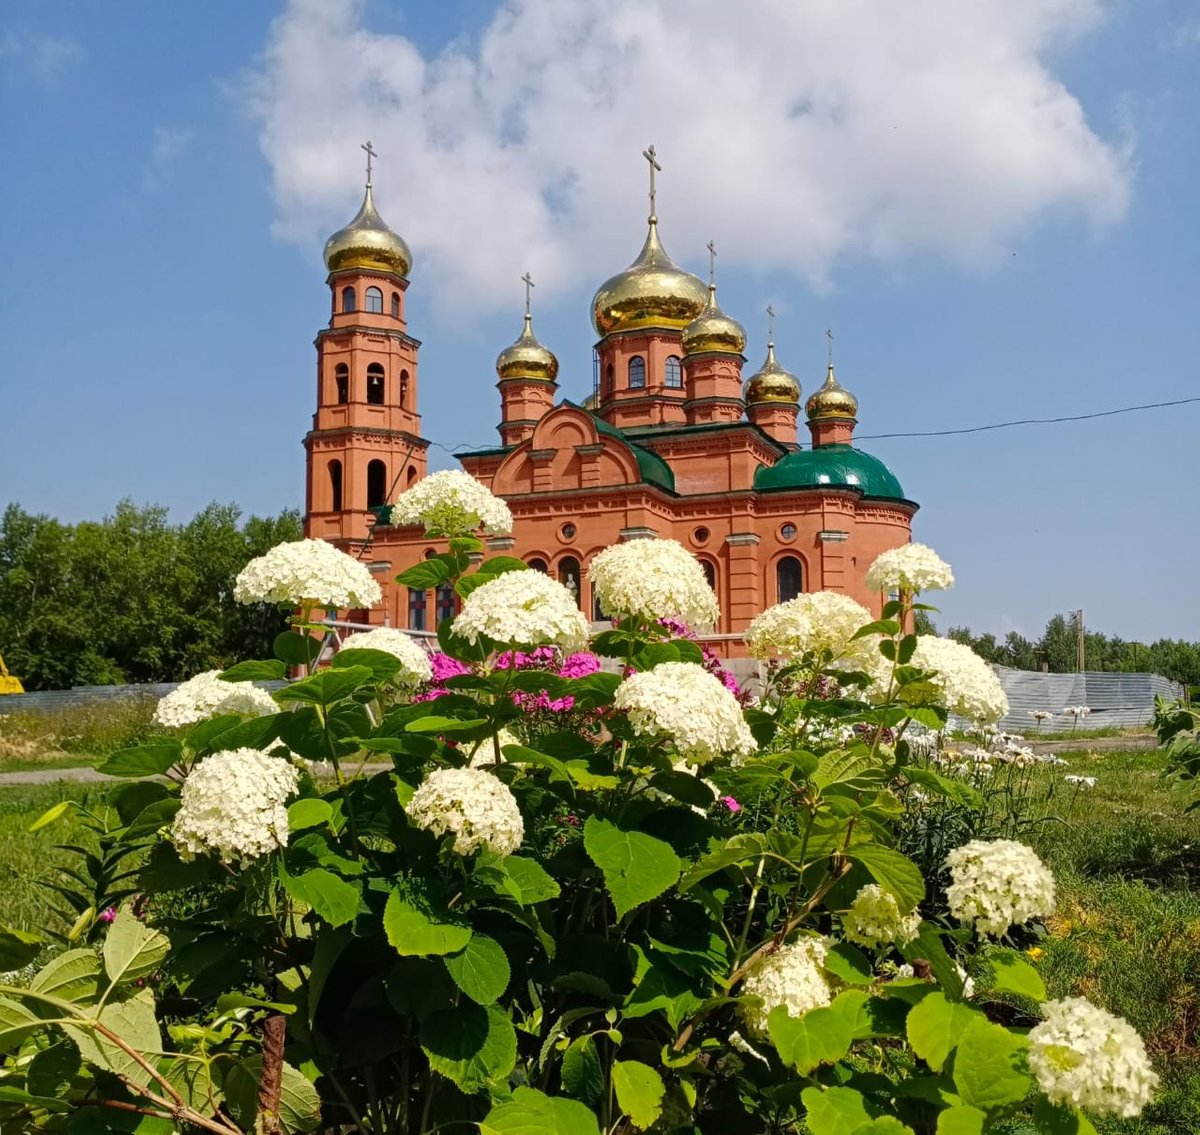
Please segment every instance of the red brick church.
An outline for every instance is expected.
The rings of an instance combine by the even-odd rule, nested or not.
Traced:
[[[838,383],[831,362],[824,383],[806,400],[806,444],[797,437],[802,385],[777,360],[771,340],[763,364],[744,379],[746,332],[717,302],[716,287],[674,265],[661,243],[655,214],[654,155],[651,147],[651,206],[644,246],[631,265],[599,286],[590,311],[596,333],[591,394],[580,405],[558,397],[559,361],[533,334],[527,277],[524,329],[496,362],[501,415],[498,447],[456,454],[465,469],[507,501],[516,520],[512,536],[489,539],[489,547],[551,573],[577,592],[582,609],[600,618],[585,574],[590,558],[612,542],[656,536],[676,539],[698,556],[721,602],[719,636],[734,644],[754,614],[774,603],[820,588],[847,593],[877,612],[883,597],[866,591],[865,570],[881,551],[908,542],[915,505],[883,462],[853,446],[858,400]],[[408,333],[404,304],[413,260],[406,242],[386,225],[373,204],[369,166],[365,197],[357,216],[325,244],[332,318],[317,336],[317,408],[305,444],[307,455],[306,533],[331,540],[371,564],[384,588],[383,602],[369,613],[369,622],[426,630],[455,609],[453,592],[415,593],[392,582],[395,575],[436,549],[420,530],[389,526],[387,503],[426,472],[428,442],[420,433],[417,340]]]

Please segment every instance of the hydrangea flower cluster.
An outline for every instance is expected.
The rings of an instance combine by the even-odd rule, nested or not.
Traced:
[[[616,710],[624,711],[637,734],[669,738],[681,758],[695,765],[706,764],[726,754],[736,763],[756,752],[756,744],[734,695],[714,676],[699,664],[684,662],[664,662],[650,670],[629,675],[616,690],[613,705]]]
[[[940,701],[951,712],[976,722],[994,722],[1008,713],[1009,703],[998,678],[989,665],[970,648],[953,640],[930,635],[919,636],[911,665],[934,672],[931,681],[940,694]]]
[[[1046,917],[1053,912],[1055,905],[1055,882],[1052,874],[1032,849],[1018,841],[1006,840],[983,841],[974,840],[951,851],[945,860],[952,879],[946,893],[950,913],[959,921],[973,923],[981,933],[996,936],[1004,934],[1011,926],[1023,923],[1034,917]]]
[[[1152,1068],[1140,1035],[1122,1018],[1077,997],[1042,1004],[1044,1020],[1029,1031],[1029,1065],[1047,1098],[1099,1114],[1130,1118],[1139,1114],[1151,1099],[1159,1079]]]
[[[610,546],[596,555],[587,570],[603,611],[617,618],[635,616],[646,620],[677,619],[689,625],[705,629],[713,627],[719,615],[717,600],[697,559],[675,540],[650,539],[631,541]]]
[[[587,643],[589,627],[572,594],[566,587],[541,572],[529,570],[508,572],[486,582],[470,593],[453,624],[453,631],[474,644],[482,635],[501,643],[529,646],[552,644],[570,651],[578,650]]]
[[[799,1017],[812,1009],[828,1005],[833,997],[823,967],[828,949],[823,940],[813,937],[802,937],[781,947],[758,962],[746,977],[740,989],[741,994],[761,998],[761,1006],[743,1003],[740,1010],[748,1030],[754,1036],[765,1040],[769,1039],[768,1019],[772,1010],[781,1005],[785,1006],[790,1016]]]
[[[501,535],[511,533],[513,525],[512,514],[505,502],[493,494],[474,477],[459,469],[432,473],[402,493],[391,507],[391,524],[399,526],[423,526],[428,533],[453,537],[471,534],[482,528],[488,534]]]
[[[866,583],[869,590],[886,592],[896,590],[911,592],[950,589],[955,582],[951,568],[928,546],[917,543],[911,543],[883,552],[872,564],[867,572]]]
[[[450,831],[454,835],[453,848],[458,854],[466,856],[485,846],[501,856],[509,855],[519,849],[524,837],[524,822],[516,800],[507,786],[491,773],[476,768],[437,769],[429,773],[414,793],[406,809],[409,818],[418,827],[440,836]]]
[[[744,636],[753,657],[766,659],[775,656],[798,658],[806,654],[830,652],[836,660],[844,660],[859,665],[869,664],[878,653],[877,640],[868,638],[852,640],[858,630],[873,620],[866,608],[848,596],[827,590],[804,594],[766,609],[752,620]]]
[[[497,753],[500,762],[504,761],[503,748],[508,745],[520,745],[524,742],[508,729],[501,727],[497,732],[495,737],[489,736],[474,743],[469,751],[469,768],[486,768],[494,766],[497,762]]]
[[[406,688],[412,688],[431,680],[433,673],[429,655],[412,637],[399,630],[389,627],[380,627],[369,631],[356,633],[347,637],[340,648],[342,653],[359,649],[372,649],[387,653],[397,658],[403,664],[393,679],[396,684]]]
[[[904,944],[916,939],[922,918],[917,910],[902,916],[896,897],[878,885],[870,884],[861,888],[842,919],[846,938],[850,941],[869,948],[878,948],[891,943]]]
[[[372,607],[381,600],[381,589],[366,565],[321,539],[304,539],[278,545],[248,563],[239,574],[235,583],[234,596],[237,602],[246,604],[261,602],[298,607],[317,606],[330,610]]]
[[[250,748],[214,752],[194,767],[186,777],[180,795],[180,806],[169,835],[183,858],[187,859],[214,851],[225,864],[255,859],[287,845],[289,828],[286,800],[298,790],[298,770],[286,760]]]
[[[241,714],[249,716],[263,716],[279,712],[279,707],[270,694],[247,682],[228,682],[220,679],[218,670],[211,670],[195,675],[159,700],[152,717],[154,724],[170,728],[186,726],[220,714]]]

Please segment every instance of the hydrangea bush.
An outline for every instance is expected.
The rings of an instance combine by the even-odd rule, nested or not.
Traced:
[[[769,679],[749,708],[681,623],[712,624],[717,605],[694,558],[672,541],[632,541],[596,556],[591,575],[616,623],[590,640],[572,594],[511,557],[485,557],[475,530],[503,523],[499,509],[456,481],[432,479],[405,494],[406,519],[448,537],[447,550],[398,577],[406,587],[454,586],[463,610],[438,628],[438,653],[423,662],[382,631],[361,636],[319,669],[305,623],[311,609],[361,600],[366,583],[329,548],[281,553],[248,568],[247,598],[272,595],[301,609],[273,659],[241,662],[220,677],[234,691],[308,667],[273,695],[276,713],[261,713],[257,698],[216,700],[211,714],[109,759],[102,770],[128,779],[112,796],[138,892],[104,929],[101,951],[76,947],[0,990],[0,1118],[22,1131],[123,1130],[249,1132],[529,1135],[802,1131],[815,1135],[978,1135],[986,1131],[1092,1132],[1084,1111],[1130,1116],[1147,1102],[1156,1079],[1128,1024],[1081,999],[1054,1003],[1021,949],[1024,923],[1053,909],[1054,879],[1023,843],[974,840],[948,854],[949,914],[929,909],[925,877],[897,845],[911,794],[968,803],[975,788],[916,758],[916,739],[944,729],[950,709],[995,718],[1000,704],[980,669],[908,633],[919,588],[950,585],[950,570],[928,550],[889,555],[873,576],[900,593],[875,620],[839,597],[811,597],[763,613],[750,636]],[[5,934],[0,944],[21,965],[36,958],[40,942]]]

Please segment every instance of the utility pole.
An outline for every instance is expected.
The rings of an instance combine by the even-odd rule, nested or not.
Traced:
[[[1086,667],[1085,634],[1084,613],[1083,609],[1073,610],[1072,615],[1076,625],[1077,639],[1077,672],[1083,673]]]

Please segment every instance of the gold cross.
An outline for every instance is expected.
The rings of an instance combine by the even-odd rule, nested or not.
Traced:
[[[643,155],[648,161],[650,168],[650,217],[655,218],[655,207],[656,195],[655,172],[663,169],[657,160],[655,147],[652,143],[648,149],[643,151]]]
[[[831,329],[827,329],[826,334],[828,341],[828,362],[830,366],[832,366],[833,360],[833,343],[834,337]]]
[[[528,270],[521,278],[525,285],[525,294],[526,314],[527,318],[531,313],[531,290],[535,285]]]
[[[377,152],[372,148],[372,144],[369,140],[364,144],[359,147],[367,153],[367,186],[370,187],[372,183],[372,158],[378,156]]]
[[[710,264],[710,285],[715,285],[715,262],[717,254],[714,241],[710,240],[706,246],[709,252]]]
[[[769,304],[766,309],[768,316],[768,335],[769,343],[773,342],[773,330],[775,313],[773,307]]]

